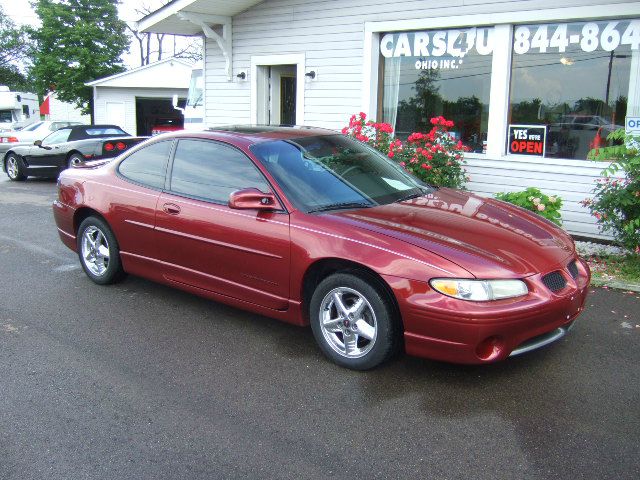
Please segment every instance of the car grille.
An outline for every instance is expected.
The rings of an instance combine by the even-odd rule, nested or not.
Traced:
[[[577,279],[579,275],[579,273],[576,261],[574,260],[568,264],[568,270],[573,278]]]
[[[547,288],[554,292],[561,290],[566,286],[566,280],[560,271],[554,271],[542,277],[542,281]]]

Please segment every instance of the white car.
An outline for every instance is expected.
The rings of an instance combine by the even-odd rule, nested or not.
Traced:
[[[58,121],[40,121],[29,125],[18,131],[12,131],[0,132],[0,158],[11,148],[20,145],[31,145],[34,141],[42,139],[51,133],[63,127],[82,124],[82,122]]]

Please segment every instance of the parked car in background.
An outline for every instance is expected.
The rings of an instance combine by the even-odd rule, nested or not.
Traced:
[[[14,147],[24,145],[31,145],[34,141],[43,139],[48,135],[63,127],[83,124],[81,122],[61,121],[39,121],[16,131],[12,131],[0,132],[0,156],[4,156],[8,150]]]
[[[178,118],[172,117],[165,118],[159,118],[154,121],[152,128],[152,135],[156,135],[164,133],[178,131],[183,130],[183,120]]]
[[[587,264],[577,256],[571,236],[544,218],[506,203],[456,190],[427,186],[385,156],[352,139],[327,130],[305,128],[237,127],[225,129],[167,134],[139,145],[114,161],[66,170],[60,175],[53,210],[61,241],[76,252],[87,277],[99,285],[115,282],[127,272],[296,325],[311,325],[315,339],[326,356],[341,366],[367,370],[390,358],[404,346],[408,354],[460,363],[490,363],[540,347],[562,338],[582,311],[591,277]]]
[[[61,127],[41,140],[37,140],[30,145],[12,146],[3,156],[2,167],[11,180],[18,181],[23,180],[29,176],[56,176],[60,171],[73,165],[92,160],[115,157],[134,145],[149,137],[133,137],[116,125],[81,125]]]

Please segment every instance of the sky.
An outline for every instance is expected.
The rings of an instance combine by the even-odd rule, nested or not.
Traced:
[[[30,4],[32,0],[0,0],[0,3],[6,15],[12,19],[17,25],[37,25],[38,19]],[[120,18],[128,22],[132,22],[138,20],[143,16],[136,12],[136,10],[145,9],[154,10],[165,4],[169,0],[121,0],[119,7],[119,14]],[[124,55],[123,58],[125,65],[130,68],[139,66],[139,52],[137,42],[131,44],[130,52]],[[173,47],[173,42],[166,41],[166,48]]]

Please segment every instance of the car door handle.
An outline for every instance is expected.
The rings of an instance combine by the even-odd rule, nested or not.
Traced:
[[[163,206],[163,211],[171,215],[177,215],[179,214],[181,210],[179,206],[171,203],[165,203]]]

